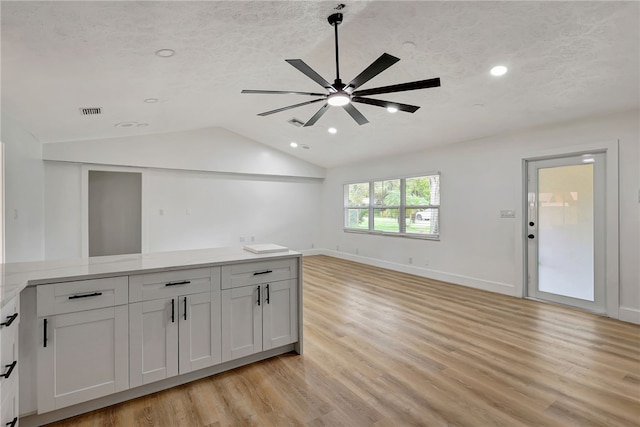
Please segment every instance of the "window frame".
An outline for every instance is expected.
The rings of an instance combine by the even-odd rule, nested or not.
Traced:
[[[349,233],[356,233],[400,237],[427,240],[440,240],[440,218],[441,196],[440,186],[441,182],[441,173],[437,171],[410,175],[368,180],[366,181],[361,180],[348,182],[343,185],[343,231]],[[398,218],[406,218],[406,212],[411,209],[436,210],[437,224],[437,233],[432,233],[428,234],[407,232],[407,225],[406,221],[399,221],[399,232],[391,231],[375,230],[374,213],[376,209],[399,209]],[[434,205],[430,200],[430,205],[406,205],[406,180],[414,178],[429,177],[438,176],[438,203]],[[400,180],[400,206],[385,206],[375,204],[375,184],[381,182],[394,180]],[[358,184],[369,184],[369,201],[368,206],[357,205],[349,206],[349,186]],[[356,228],[348,227],[348,217],[350,209],[367,209],[368,215],[368,228]]]

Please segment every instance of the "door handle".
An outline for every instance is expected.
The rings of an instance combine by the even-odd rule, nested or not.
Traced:
[[[258,296],[257,301],[257,305],[260,306],[261,304],[261,288],[262,287],[258,286],[257,291]]]
[[[529,234],[527,237],[530,239],[534,239],[535,236],[533,234]]]
[[[175,299],[172,298],[171,301],[171,322],[174,323],[175,323]]]
[[[266,303],[269,304],[270,304],[270,293],[269,284],[267,284],[266,287]]]

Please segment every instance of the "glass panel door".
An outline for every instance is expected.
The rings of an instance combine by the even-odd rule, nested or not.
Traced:
[[[528,194],[529,198],[528,215],[528,296],[571,305],[604,313],[604,154],[577,156],[529,162],[528,171]]]

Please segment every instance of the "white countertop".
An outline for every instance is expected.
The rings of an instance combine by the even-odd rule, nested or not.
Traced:
[[[292,251],[256,254],[245,250],[241,247],[216,248],[143,254],[121,255],[73,259],[29,262],[0,264],[0,307],[4,306],[7,302],[18,294],[27,286],[48,283],[132,274],[143,272],[160,271],[175,268],[185,267],[208,266],[246,261],[293,256],[302,256],[299,252]]]

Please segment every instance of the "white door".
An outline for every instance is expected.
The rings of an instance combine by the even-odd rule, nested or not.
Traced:
[[[179,370],[182,374],[217,364],[221,362],[220,313],[220,291],[214,291],[179,297]]]
[[[42,345],[38,353],[38,414],[111,394],[127,389],[129,385],[128,358],[128,317],[127,306],[116,306],[73,313],[57,315],[40,319],[39,323],[44,329],[46,320],[46,343],[44,342],[45,330],[41,328]]]
[[[262,316],[261,285],[222,290],[222,361],[224,362],[256,353],[262,351]]]
[[[298,341],[297,302],[297,284],[296,280],[286,280],[264,285],[263,312],[263,350],[275,348]]]
[[[178,298],[174,297],[129,304],[130,328],[130,342],[131,354],[130,358],[131,388],[178,375]]]
[[[532,161],[528,161],[528,174],[527,253],[527,296],[535,298],[570,305],[600,313],[605,313],[605,173],[605,153],[599,153]]]

